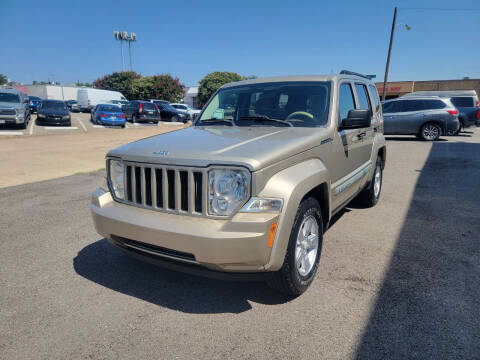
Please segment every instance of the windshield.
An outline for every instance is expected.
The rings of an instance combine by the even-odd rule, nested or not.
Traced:
[[[66,110],[66,106],[65,105],[63,102],[42,102],[41,107],[41,109],[46,110]]]
[[[122,111],[121,110],[119,106],[100,106],[99,109],[101,111],[118,112]]]
[[[293,127],[311,127],[322,126],[328,122],[331,82],[274,82],[272,83],[261,83],[222,89],[218,92],[208,104],[196,125],[202,125],[202,121],[211,119],[226,120],[238,126],[270,126],[277,125],[272,119],[290,123]]]
[[[0,102],[17,103],[21,102],[20,101],[19,97],[17,94],[11,93],[0,93]]]

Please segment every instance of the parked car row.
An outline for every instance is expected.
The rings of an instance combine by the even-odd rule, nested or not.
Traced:
[[[424,140],[431,141],[435,141],[442,135],[458,135],[462,128],[464,129],[474,125],[480,126],[480,114],[479,101],[476,92],[472,91],[430,91],[414,92],[395,99],[393,99],[382,102],[384,118],[384,133],[387,135],[415,135]]]

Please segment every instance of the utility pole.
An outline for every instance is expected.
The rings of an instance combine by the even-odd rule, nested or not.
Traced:
[[[382,100],[384,101],[386,97],[386,89],[388,77],[389,67],[390,63],[391,53],[394,35],[395,26],[396,26],[397,11],[397,7],[394,8],[394,13],[391,31],[390,38],[388,53],[386,65],[385,72],[383,87]]]

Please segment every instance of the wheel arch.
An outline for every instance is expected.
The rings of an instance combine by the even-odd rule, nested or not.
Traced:
[[[283,263],[286,252],[291,231],[298,208],[302,200],[310,196],[314,197],[319,203],[321,208],[324,225],[324,230],[330,219],[331,209],[330,182],[328,170],[320,159],[309,159],[281,171],[270,178],[258,195],[261,197],[277,197],[283,199],[283,207],[278,226],[276,238],[273,247],[269,262],[265,265],[265,269],[272,270],[276,270],[280,269]]]

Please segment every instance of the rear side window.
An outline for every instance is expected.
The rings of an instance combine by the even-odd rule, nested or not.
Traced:
[[[443,101],[439,100],[423,100],[424,105],[424,109],[428,110],[437,109],[442,109],[446,107],[446,105]]]
[[[339,114],[340,120],[347,118],[349,110],[355,109],[355,105],[353,93],[351,86],[347,83],[345,83],[340,85],[339,96]]]
[[[355,84],[355,87],[359,103],[359,108],[362,109],[366,109],[371,111],[371,107],[366,86],[362,84]]]
[[[451,101],[455,107],[474,107],[474,99],[471,97],[453,97],[452,96]]]
[[[374,85],[369,85],[370,92],[375,106],[376,111],[378,112],[380,109],[380,102],[377,89]]]
[[[422,110],[426,109],[426,107],[423,100],[404,100],[406,101],[402,101],[402,111],[405,112],[409,112]]]

